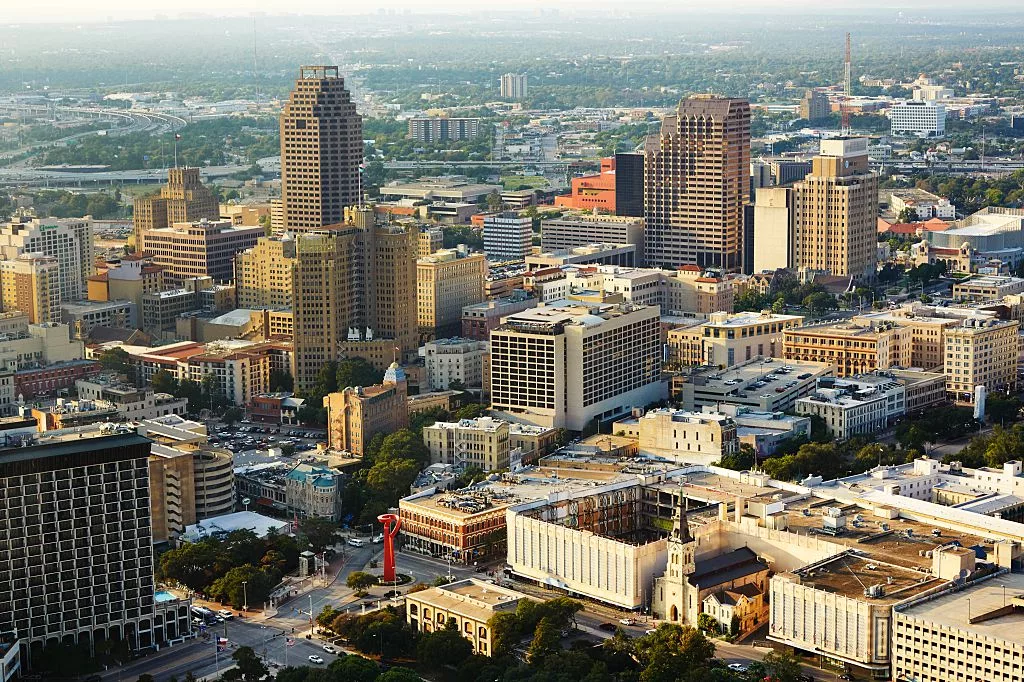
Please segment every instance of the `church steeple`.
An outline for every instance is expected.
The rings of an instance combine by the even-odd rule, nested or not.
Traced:
[[[689,530],[685,496],[680,489],[679,499],[673,520],[672,539],[683,544],[689,543],[693,540]]]

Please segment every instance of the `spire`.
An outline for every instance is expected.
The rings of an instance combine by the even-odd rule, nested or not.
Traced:
[[[680,487],[679,496],[679,500],[673,521],[672,540],[677,541],[684,544],[692,542],[692,537],[689,531],[685,497]]]

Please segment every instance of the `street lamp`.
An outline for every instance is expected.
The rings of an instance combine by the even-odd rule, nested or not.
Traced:
[[[243,612],[247,612],[248,607],[247,600],[247,581],[242,581],[243,591]]]

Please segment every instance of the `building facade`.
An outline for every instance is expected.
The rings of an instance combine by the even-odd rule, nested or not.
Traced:
[[[323,406],[327,411],[327,435],[329,446],[336,451],[346,451],[359,456],[365,453],[366,447],[376,434],[381,433],[387,435],[408,426],[407,383],[404,371],[395,362],[387,371],[381,384],[368,387],[347,387],[342,391],[328,394],[323,399]]]
[[[795,201],[793,190],[787,187],[766,187],[758,190],[755,195],[754,212],[754,238],[753,271],[757,273],[785,268],[793,268],[795,261],[794,252],[796,244],[796,224]]]
[[[39,253],[56,259],[59,267],[60,302],[84,301],[87,291],[87,278],[95,273],[92,221],[91,216],[79,219],[23,218],[0,226],[0,259],[12,260],[25,253]]]
[[[891,323],[860,325],[853,323],[834,324],[793,328],[784,331],[784,356],[786,360],[809,361],[830,364],[834,369],[837,377],[846,377],[892,367],[910,367],[913,345],[911,330]]]
[[[209,277],[218,282],[228,282],[234,279],[234,259],[239,252],[252,248],[265,233],[263,227],[235,227],[228,221],[202,222],[176,223],[169,227],[140,231],[140,250],[152,256],[154,264],[164,268],[164,279],[175,285],[193,277]]]
[[[896,103],[888,109],[888,113],[890,120],[890,128],[892,136],[944,137],[946,112],[944,105],[926,101],[905,101]]]
[[[285,231],[303,232],[343,222],[345,208],[359,204],[361,199],[360,165],[363,161],[362,121],[337,66],[302,66],[291,94],[282,111],[280,121],[282,218]]]
[[[489,368],[489,351],[488,342],[456,337],[428,341],[419,351],[425,362],[425,380],[429,391],[448,390],[452,382],[458,382],[465,388],[483,388],[485,367]]]
[[[531,251],[533,230],[532,219],[528,216],[520,216],[517,212],[507,211],[485,216],[483,232],[484,251],[488,261],[496,262],[515,261],[524,261]]]
[[[504,99],[517,100],[524,99],[527,95],[527,75],[523,74],[505,73],[500,78],[500,97]]]
[[[509,423],[488,417],[482,417],[475,419],[465,419],[458,422],[437,422],[423,428],[423,440],[430,452],[432,462],[467,467],[476,466],[487,472],[500,470],[509,468],[510,441],[509,436]]]
[[[429,335],[429,338],[443,338],[460,332],[463,307],[485,301],[484,286],[487,274],[487,260],[483,253],[463,253],[455,249],[439,250],[417,260],[417,320],[421,336]]]
[[[61,300],[59,264],[56,258],[36,253],[25,253],[12,260],[0,260],[0,306],[4,312],[20,311],[26,314],[30,323],[60,323],[62,315],[60,305]]]
[[[741,269],[743,207],[749,199],[750,129],[750,107],[746,100],[721,98],[709,95],[696,95],[681,101],[675,113],[664,118],[660,135],[648,136],[645,149],[645,258],[650,265],[675,267],[690,264],[736,272]]]
[[[238,307],[251,309],[272,308],[291,308],[296,256],[296,238],[287,237],[261,237],[256,245],[237,254],[235,258],[235,282]]]
[[[949,399],[959,403],[973,404],[976,397],[976,386],[984,386],[987,391],[1013,391],[1017,384],[1017,367],[1019,352],[1019,322],[968,318],[960,326],[947,328],[945,336],[945,360],[946,388]]]
[[[624,413],[634,406],[643,406],[664,398],[665,388],[660,379],[660,334],[659,311],[658,307],[579,304],[554,307],[543,307],[510,315],[503,326],[491,333],[491,396],[493,408],[537,425],[581,431],[595,420],[606,421]]]
[[[480,118],[418,117],[408,119],[408,137],[419,142],[462,141],[475,138],[479,134]]]
[[[220,219],[220,210],[218,200],[211,190],[201,183],[200,168],[188,167],[176,167],[168,169],[168,181],[158,195],[140,196],[134,199],[133,209],[134,244],[136,251],[141,251],[141,233],[152,230],[166,228],[178,223],[201,221],[216,221]]]
[[[873,281],[876,275],[877,245],[878,179],[868,166],[867,138],[844,138],[821,141],[821,154],[813,159],[811,173],[794,186],[796,229],[795,265],[799,268],[827,272],[835,276],[851,276],[858,280]]]

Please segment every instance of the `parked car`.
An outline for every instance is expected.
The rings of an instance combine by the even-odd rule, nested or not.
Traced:
[[[311,655],[307,658],[311,663],[318,664],[324,664],[324,659],[317,655]]]
[[[619,623],[626,626],[631,626],[636,625],[636,621],[634,619],[626,617],[628,618],[623,618],[619,619]]]
[[[613,623],[609,622],[605,622],[598,625],[599,629],[610,632],[614,632],[617,630],[617,626]]]
[[[727,667],[734,672],[745,673],[748,669],[747,665],[740,663],[730,663]]]
[[[323,644],[323,650],[328,653],[332,654],[336,654],[337,652],[336,648],[329,644],[325,644],[324,646]]]
[[[228,620],[233,618],[232,612],[226,609],[221,609],[216,612],[223,620]]]

